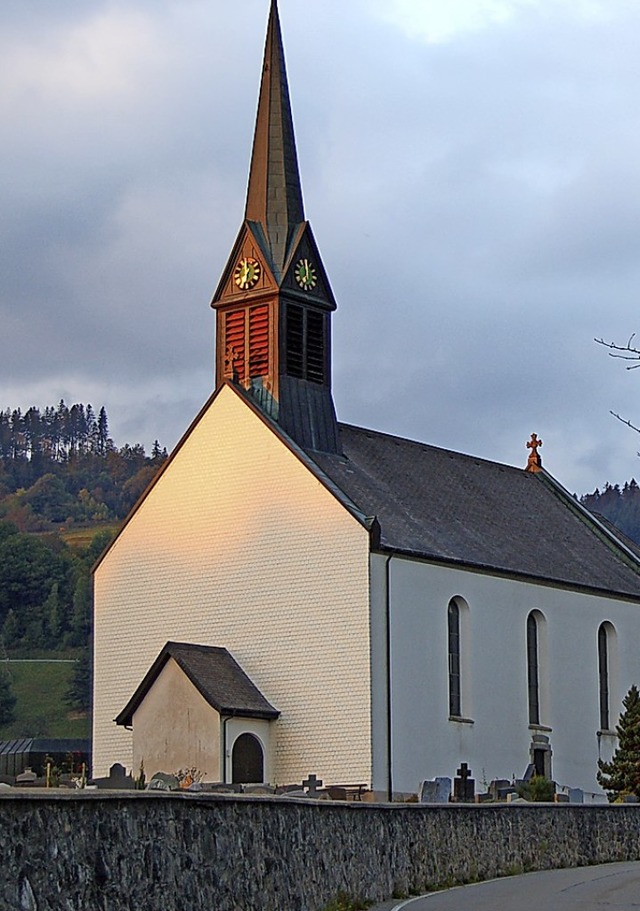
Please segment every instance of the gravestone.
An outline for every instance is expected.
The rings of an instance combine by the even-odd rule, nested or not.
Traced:
[[[468,767],[467,763],[463,762],[457,772],[454,781],[454,801],[459,802],[474,802],[475,798],[475,780],[471,776],[471,771]]]
[[[276,795],[285,795],[289,793],[295,792],[299,792],[302,790],[300,784],[291,784],[287,785],[277,786],[275,790]]]
[[[419,790],[418,799],[420,803],[433,803],[435,802],[437,787],[435,780],[423,780]]]
[[[30,768],[26,768],[21,774],[16,777],[15,781],[17,786],[30,786],[34,785],[37,781],[38,777],[36,773]]]
[[[111,766],[108,777],[104,778],[93,779],[93,783],[100,789],[130,790],[135,788],[135,783],[131,775],[127,773],[125,768],[119,763],[116,763]]]
[[[584,791],[579,788],[569,788],[569,803],[574,804],[584,804]]]
[[[449,802],[451,795],[452,783],[450,778],[444,777],[437,777],[433,780],[426,780],[422,782],[419,792],[419,803],[436,803],[440,804]]]
[[[506,779],[494,779],[489,785],[489,789],[488,789],[490,797],[493,801],[506,801],[509,795],[509,794],[516,793],[516,788],[510,780]]]
[[[161,772],[156,772],[152,777],[147,787],[148,790],[174,791],[180,789],[180,783],[178,777],[172,774]]]
[[[307,796],[312,797],[317,797],[319,794],[319,789],[323,787],[323,781],[317,778],[316,774],[310,774],[306,780],[302,782],[303,789],[307,789]]]
[[[275,788],[267,784],[247,784],[243,786],[242,790],[244,794],[253,795],[271,795],[275,794]]]

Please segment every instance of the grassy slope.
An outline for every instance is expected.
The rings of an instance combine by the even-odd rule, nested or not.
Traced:
[[[107,531],[114,535],[122,523],[110,521],[89,526],[72,526],[68,528],[64,528],[59,531],[60,535],[71,548],[75,550],[85,550],[91,543],[96,534]]]
[[[41,663],[21,663],[10,659],[8,663],[0,660],[0,670],[7,669],[11,676],[13,690],[18,699],[15,712],[17,721],[0,726],[0,741],[23,737],[90,738],[90,716],[69,709],[64,700],[75,665],[63,662],[54,659],[74,658],[78,657],[78,650],[72,650],[69,654],[41,649],[31,649],[25,653],[29,658],[50,659]],[[82,551],[88,547],[96,534],[105,530],[115,534],[121,523],[112,521],[93,525],[59,530],[60,535],[73,550]]]
[[[63,700],[74,670],[74,664],[53,660],[39,661],[35,663],[22,663],[11,660],[7,663],[2,662],[2,668],[6,668],[11,676],[13,690],[18,700],[16,708],[16,721],[0,727],[0,741],[21,737],[86,738],[90,736],[89,717],[71,710]]]

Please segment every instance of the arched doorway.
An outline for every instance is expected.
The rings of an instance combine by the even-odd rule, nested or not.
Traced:
[[[233,746],[232,757],[232,783],[260,783],[264,781],[264,756],[262,746],[257,737],[249,733],[244,733],[237,738]]]

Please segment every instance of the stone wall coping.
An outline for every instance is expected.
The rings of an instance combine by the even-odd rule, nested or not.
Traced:
[[[245,804],[287,806],[304,806],[326,809],[365,813],[373,810],[397,813],[490,813],[506,810],[511,813],[517,813],[552,809],[558,812],[583,812],[614,811],[640,812],[640,804],[578,804],[546,802],[517,803],[499,802],[477,804],[473,803],[433,804],[373,802],[319,800],[311,798],[289,798],[281,795],[229,794],[177,791],[144,791],[108,789],[94,790],[75,790],[63,788],[38,789],[34,788],[14,788],[0,791],[0,802],[22,801],[43,802],[68,802],[153,801],[192,801],[199,804]]]

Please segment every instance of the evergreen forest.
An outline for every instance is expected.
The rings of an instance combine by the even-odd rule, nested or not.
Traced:
[[[640,488],[634,478],[622,486],[606,484],[601,492],[597,487],[593,493],[584,495],[580,498],[580,502],[592,512],[603,516],[634,542],[640,545]]]

